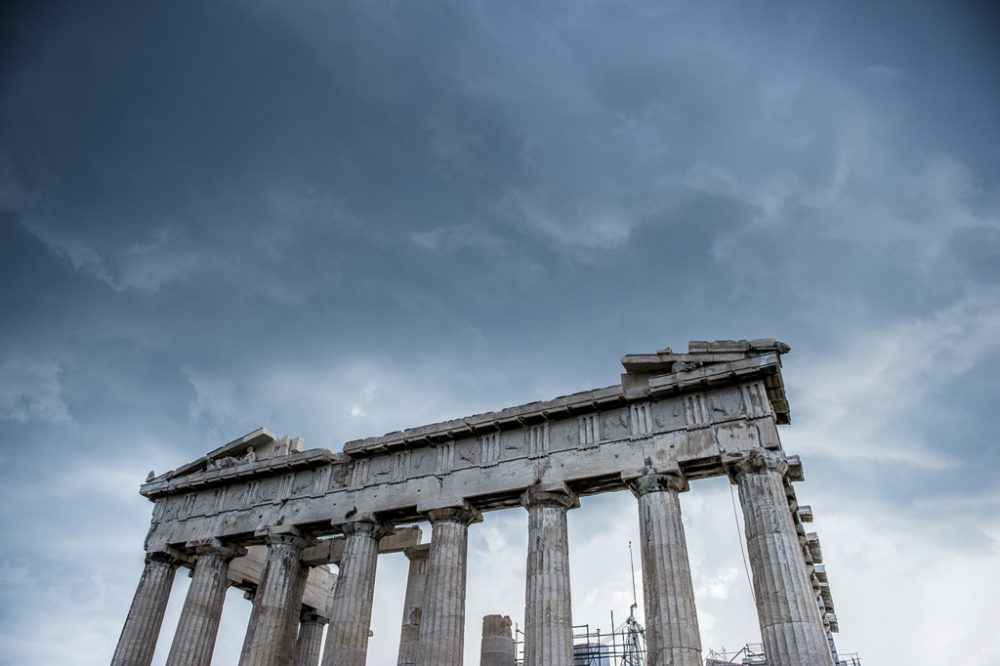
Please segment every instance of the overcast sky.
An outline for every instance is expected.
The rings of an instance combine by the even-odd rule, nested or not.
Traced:
[[[122,1],[5,4],[0,44],[0,664],[108,664],[139,577],[151,505],[136,492],[150,469],[169,470],[259,426],[337,451],[349,439],[617,383],[621,354],[685,348],[688,340],[778,337],[793,348],[784,361],[793,422],[782,431],[785,450],[803,456],[806,478],[798,498],[814,508],[840,622],[839,647],[875,664],[1000,663],[996,600],[1000,542],[1000,449],[994,417],[1000,390],[1000,20],[990,3],[878,1],[766,2],[530,2]],[[697,481],[683,500],[705,651],[760,640],[727,481]],[[638,532],[634,498],[621,493],[586,498],[569,516],[575,620],[607,629],[632,603],[627,544]],[[526,512],[495,512],[471,529],[466,664],[477,664],[481,616],[500,611],[523,623]],[[395,664],[406,561],[399,555],[380,558],[370,665]],[[251,604],[230,592],[215,662],[235,665]],[[179,575],[155,661],[162,665],[188,580]]]

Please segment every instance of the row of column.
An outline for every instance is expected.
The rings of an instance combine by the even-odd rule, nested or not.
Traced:
[[[300,558],[302,550],[314,541],[296,532],[267,534],[267,557],[263,573],[256,591],[245,641],[241,653],[240,666],[318,666],[325,618],[310,609],[302,607],[302,598],[308,573]],[[208,666],[211,662],[228,585],[227,576],[230,560],[245,554],[245,549],[227,545],[216,539],[190,544],[194,554],[191,580],[167,659],[166,666]],[[147,556],[144,570],[112,661],[112,666],[147,666],[151,663],[176,569],[186,558],[177,553],[154,553]]]
[[[727,461],[727,470],[739,490],[763,642],[770,666],[830,666],[834,665],[786,496],[783,480],[787,467],[781,455],[760,449]],[[702,666],[701,647],[679,497],[689,487],[679,469],[634,478],[628,485],[638,499],[646,623],[647,663],[651,666]],[[399,666],[462,666],[464,636],[468,527],[482,516],[468,504],[429,511],[433,537],[429,547],[408,550],[411,562],[398,661]],[[525,619],[525,666],[565,666],[573,663],[572,613],[566,512],[580,503],[566,487],[528,490],[521,498],[529,516]],[[267,564],[256,595],[239,666],[316,666],[323,626],[298,615],[307,571],[299,557],[308,540],[298,533],[269,534]],[[366,666],[379,540],[390,530],[375,522],[361,521],[341,526],[345,541],[321,666]],[[167,662],[168,666],[210,664],[225,592],[228,562],[241,551],[215,541],[197,545],[193,578]],[[164,553],[149,556],[112,665],[149,666],[177,562]]]

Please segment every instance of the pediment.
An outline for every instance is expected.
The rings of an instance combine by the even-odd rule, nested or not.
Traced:
[[[190,462],[164,474],[148,478],[146,482],[163,481],[196,474],[242,467],[303,451],[303,442],[301,438],[277,437],[265,428],[261,427],[227,443]]]

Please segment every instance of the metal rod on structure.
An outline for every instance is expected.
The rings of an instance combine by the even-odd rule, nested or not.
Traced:
[[[633,592],[633,596],[634,606],[637,606],[637,598],[636,585],[632,544],[631,540],[629,540],[628,545],[630,561],[630,568]]]

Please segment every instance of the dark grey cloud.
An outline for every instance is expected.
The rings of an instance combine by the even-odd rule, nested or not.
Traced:
[[[697,339],[776,335],[793,344],[786,368],[794,420],[785,442],[806,456],[810,493],[829,511],[827,555],[856,576],[842,584],[844,640],[876,659],[889,644],[864,614],[899,604],[889,592],[872,601],[864,585],[893,578],[850,542],[861,537],[903,577],[917,570],[981,572],[996,553],[996,443],[989,433],[1000,337],[997,269],[1000,165],[993,126],[999,115],[997,13],[988,3],[726,3],[522,2],[288,3],[193,1],[174,3],[23,3],[5,7],[0,36],[0,300],[0,459],[3,463],[0,527],[26,537],[0,546],[0,573],[19,609],[60,594],[43,576],[47,568],[64,569],[80,593],[58,607],[78,621],[73,636],[99,662],[107,659],[134,582],[119,572],[133,565],[149,508],[133,491],[148,469],[167,470],[261,424],[334,449],[354,437],[615,382],[619,355]],[[729,500],[721,486],[691,500],[692,541],[701,545],[706,642],[732,645],[748,632],[737,587],[740,563],[716,556],[732,529],[717,513]],[[0,653],[39,663],[67,660],[30,626],[39,614],[0,614]],[[491,562],[519,543],[515,518],[504,517],[473,544]],[[908,591],[907,603],[985,604],[962,590],[962,578],[946,591],[927,583]],[[953,634],[986,662],[1000,650],[969,626]],[[580,604],[589,612],[615,601],[613,580]],[[581,510],[596,519],[621,507],[604,497]],[[382,598],[391,599],[401,568],[388,564]],[[582,577],[614,564],[573,562]],[[624,541],[635,527],[622,522],[606,538]],[[902,538],[917,539],[910,554],[899,551]],[[914,628],[894,624],[885,631],[900,636]]]

